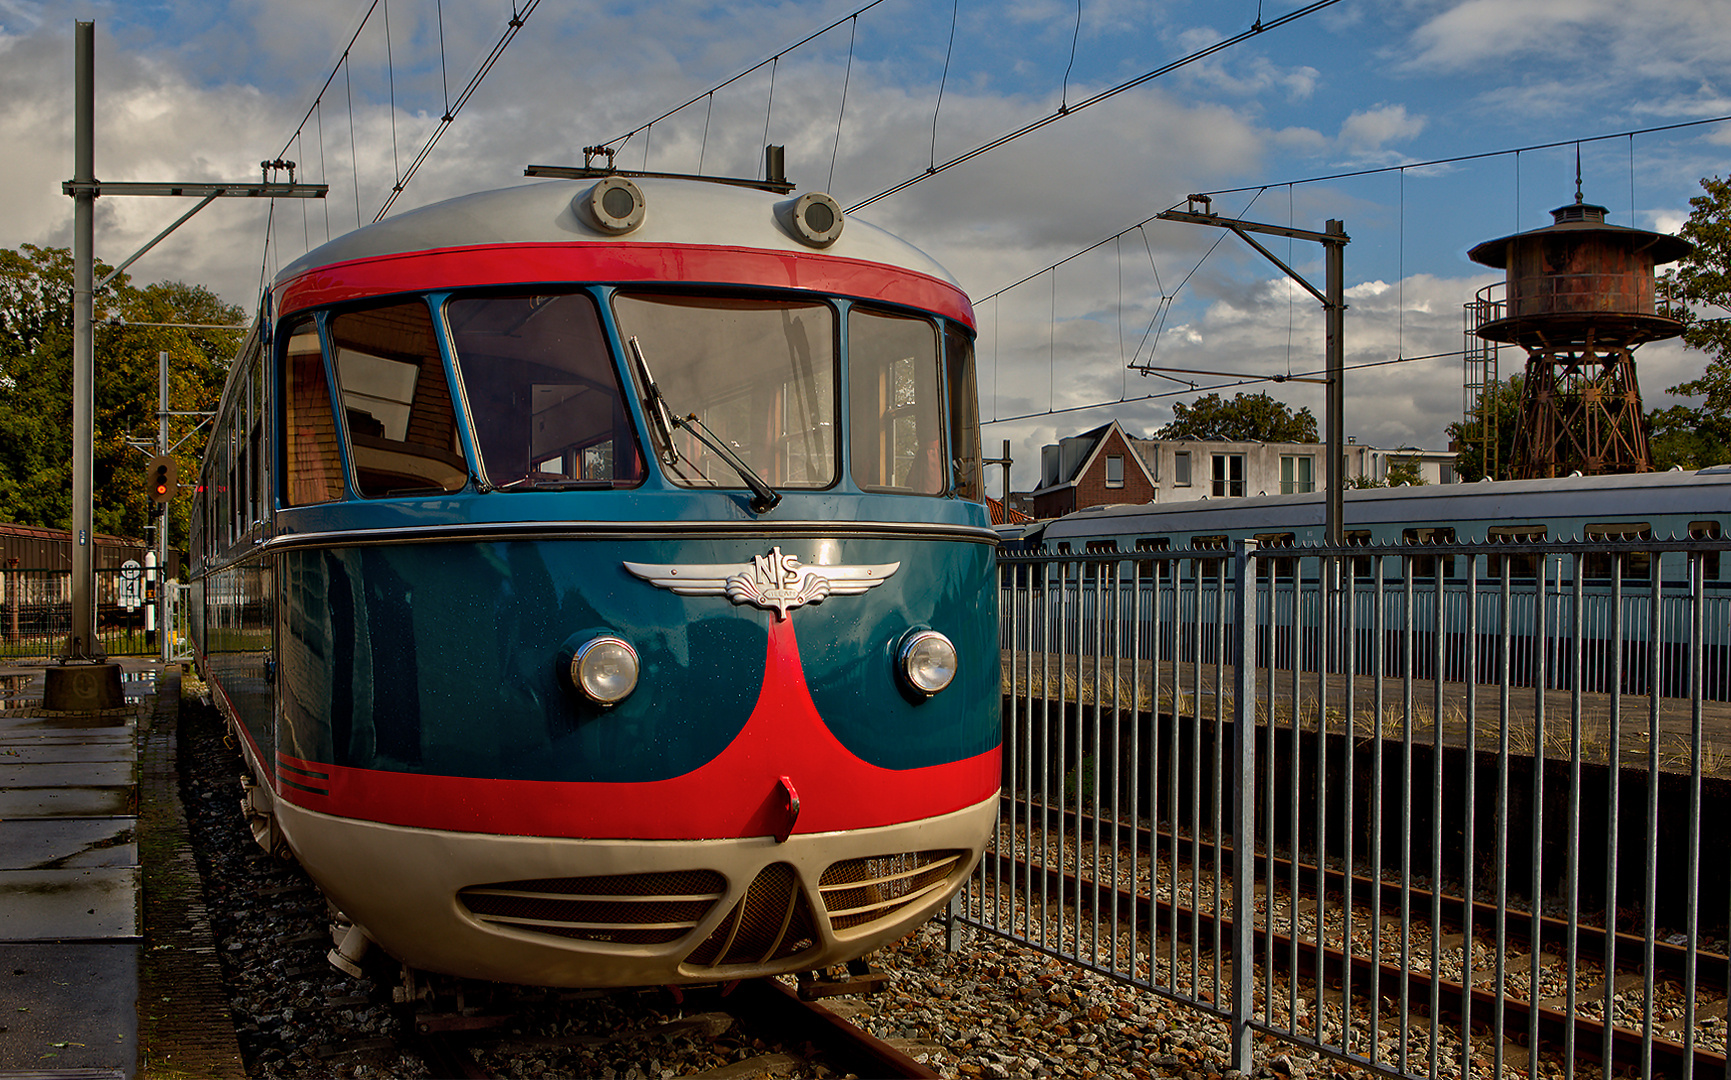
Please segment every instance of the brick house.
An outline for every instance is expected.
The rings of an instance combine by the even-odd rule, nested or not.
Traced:
[[[1054,518],[1087,506],[1115,503],[1144,503],[1154,499],[1157,486],[1133,441],[1115,419],[1100,427],[1042,447],[1040,485],[1030,495],[1035,518]]]

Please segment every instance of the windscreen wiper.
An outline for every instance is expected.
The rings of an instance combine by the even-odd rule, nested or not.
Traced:
[[[672,428],[677,427],[689,430],[696,439],[723,459],[745,482],[754,494],[749,506],[755,514],[761,515],[773,509],[781,500],[781,495],[773,489],[693,413],[682,418],[670,412],[661,393],[650,372],[640,343],[636,335],[627,338],[627,344],[644,384],[646,410],[660,443],[662,461],[669,466],[677,464],[680,458],[672,439]]]

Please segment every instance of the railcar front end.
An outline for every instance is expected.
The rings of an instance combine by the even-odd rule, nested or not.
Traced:
[[[335,959],[352,963],[361,934],[413,968],[510,982],[572,986],[705,982],[821,967],[862,955],[915,927],[961,886],[996,822],[1000,732],[993,539],[982,504],[970,307],[957,285],[918,251],[857,221],[813,238],[789,222],[810,203],[690,181],[640,180],[636,224],[608,220],[605,181],[535,185],[432,206],[337,240],[283,271],[274,288],[275,312],[231,381],[205,479],[201,661],[245,745],[261,838],[282,839],[358,931]]]

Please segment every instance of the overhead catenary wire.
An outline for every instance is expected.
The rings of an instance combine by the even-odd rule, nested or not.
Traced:
[[[1314,0],[1314,2],[1265,24],[1260,22],[1251,28],[1071,105],[1063,105],[1059,110],[1005,134],[897,184],[846,208],[847,212],[852,213],[1008,143],[1106,100],[1270,30],[1277,28],[1339,2],[1339,0]]]

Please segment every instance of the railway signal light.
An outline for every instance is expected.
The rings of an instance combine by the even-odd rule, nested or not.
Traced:
[[[152,459],[147,470],[147,492],[153,501],[160,504],[170,502],[178,492],[178,467],[174,458],[167,455],[159,455]]]

